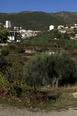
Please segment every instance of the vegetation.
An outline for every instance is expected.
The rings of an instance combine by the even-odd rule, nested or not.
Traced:
[[[3,56],[7,56],[9,54],[9,50],[2,50],[1,53]]]
[[[57,30],[53,30],[51,31],[47,32],[49,31],[47,31],[39,33],[36,37],[32,37],[26,40],[22,40],[20,44],[17,45],[19,46],[23,46],[24,49],[32,49],[36,51],[37,52],[43,52],[48,51],[46,52],[50,51],[54,52],[64,50],[66,50],[70,52],[72,56],[76,58],[77,56],[77,51],[76,53],[77,49],[77,43],[76,45],[77,40],[73,41],[75,40],[71,40],[68,38],[75,36],[72,34],[73,35],[69,34],[66,33],[64,34],[59,33]]]
[[[23,48],[18,48],[17,51],[19,53],[24,53],[25,52]]]
[[[21,26],[25,29],[30,30],[28,29],[35,30],[43,30],[41,31],[45,30],[48,30],[49,25],[53,24],[53,25],[57,26],[63,24],[63,25],[70,24],[71,24],[77,20],[77,13],[63,12],[55,13],[51,13],[37,12],[28,12],[24,11],[26,12],[14,13],[8,14],[4,13],[0,13],[0,22],[5,23],[6,20],[10,20],[14,26],[21,27]]]
[[[23,40],[19,43],[10,43],[9,45],[2,47],[0,47],[1,52],[0,59],[0,103],[5,102],[13,105],[15,104],[21,106],[25,106],[30,108],[34,107],[48,109],[60,108],[64,108],[69,106],[77,106],[77,100],[73,97],[72,92],[77,92],[77,47],[77,43],[76,45],[77,40],[69,40],[70,34],[65,33],[64,35],[60,33],[56,30],[51,30],[53,31],[39,33],[36,37],[32,37],[25,40]],[[32,52],[30,53],[25,53],[25,50],[32,50]],[[9,50],[9,54],[7,54],[8,52]],[[68,88],[69,85],[69,90]]]
[[[19,106],[23,107],[24,106],[31,108],[36,108],[34,107],[45,109],[64,108],[66,108],[71,105],[69,104],[74,104],[70,101],[73,100],[75,104],[76,102],[76,101],[70,93],[72,92],[76,92],[76,89],[66,90],[63,89],[59,87],[61,87],[69,85],[72,86],[76,84],[77,80],[77,75],[76,60],[72,58],[68,52],[67,51],[63,51],[59,53],[51,54],[51,55],[47,53],[33,56],[30,60],[26,61],[23,59],[27,64],[24,64],[24,62],[19,62],[22,60],[17,60],[15,57],[17,56],[12,56],[16,61],[9,60],[8,58],[11,57],[10,54],[4,58],[3,56],[0,56],[0,66],[2,66],[2,67],[0,71],[0,89],[1,87],[0,94],[0,103],[2,103],[2,99],[5,102],[10,104],[13,105]],[[68,97],[69,98],[68,103],[66,102],[68,104],[64,104],[65,102],[63,101],[67,101]],[[49,86],[50,84],[50,89],[47,90],[48,85]],[[43,87],[46,88],[45,90],[42,89]],[[67,95],[67,92],[69,92],[69,95]],[[20,57],[17,58],[21,59]],[[5,69],[6,70],[1,70],[3,69]],[[24,54],[22,53],[21,53],[22,55]],[[63,104],[65,105],[60,105]]]
[[[74,27],[74,31],[77,35],[77,29],[75,28]]]
[[[56,87],[56,88],[62,85],[70,84],[74,85],[76,82],[77,71],[77,67],[76,63],[67,52],[62,52],[57,54],[55,53],[56,54],[51,54],[51,55],[47,53],[45,54],[35,56],[29,61],[28,68],[28,76],[26,80],[26,82],[27,82],[29,86],[34,86],[35,89],[37,86],[37,89],[39,85],[51,85],[52,87]]]
[[[1,30],[0,31],[0,43],[6,43],[7,42],[9,33],[7,29],[3,29]]]

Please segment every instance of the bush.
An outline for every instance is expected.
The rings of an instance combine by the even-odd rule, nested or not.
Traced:
[[[3,74],[0,73],[0,91],[3,92],[7,92],[9,88],[9,82],[6,80],[5,79],[3,75]]]
[[[2,50],[1,53],[1,55],[6,56],[9,54],[9,50]]]
[[[30,91],[31,91],[31,88],[25,84],[21,84],[20,86],[23,92]]]
[[[15,50],[16,48],[16,46],[14,45],[9,45],[6,47],[10,50]]]
[[[48,53],[40,55],[35,55],[37,56],[31,57],[33,58],[29,60],[28,67],[28,74],[26,78],[26,82],[29,86],[33,86],[35,89],[35,87],[38,88],[41,84],[45,84],[45,85],[49,83],[50,84],[51,82],[52,87],[56,87],[67,84],[71,84],[71,85],[75,83],[76,83],[77,79],[76,80],[77,74],[77,65],[75,61],[75,60],[72,59],[70,54],[68,52],[64,51],[62,51],[62,52],[49,55]]]
[[[24,53],[26,51],[22,48],[18,48],[17,51],[19,53]]]
[[[8,62],[7,61],[4,57],[4,56],[1,55],[0,58],[0,72],[5,73],[6,71],[7,65],[8,67]]]

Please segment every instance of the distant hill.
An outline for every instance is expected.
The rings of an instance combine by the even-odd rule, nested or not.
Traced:
[[[51,13],[39,12],[41,11],[37,12],[27,11],[22,11],[24,12],[14,13],[8,13],[10,14],[4,13],[0,13],[0,23],[3,22],[1,23],[5,23],[6,20],[10,20],[14,26],[19,26],[25,28],[23,29],[38,30],[48,30],[49,25],[53,25],[52,24],[56,26],[62,24],[73,24],[76,20],[77,22],[77,12],[72,12],[74,13],[69,12],[65,12]]]
[[[75,22],[77,19],[77,12],[68,12],[62,11],[64,12],[52,13],[51,12],[51,16],[54,16],[56,18],[61,18],[65,23],[70,24],[71,22],[71,24],[75,23]]]

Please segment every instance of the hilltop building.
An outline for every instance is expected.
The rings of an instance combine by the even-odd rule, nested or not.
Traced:
[[[12,28],[11,21],[6,20],[5,27],[8,28]]]
[[[49,31],[53,30],[54,29],[54,25],[50,25],[49,27]]]

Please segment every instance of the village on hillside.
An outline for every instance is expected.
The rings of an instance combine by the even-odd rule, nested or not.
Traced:
[[[21,28],[23,27],[14,27],[11,22],[12,21],[8,21],[8,19],[5,23],[5,25],[1,23],[0,24],[0,29],[9,29],[10,36],[8,36],[8,41],[6,42],[14,42],[12,41],[20,42],[21,39],[24,39],[32,36],[36,36],[38,32],[39,34],[40,31],[27,30],[23,29]]]
[[[17,27],[12,25],[11,21],[6,20],[5,23],[6,24],[0,23],[0,29],[9,29],[10,36],[9,34],[7,42],[9,43],[15,41],[15,42],[19,42],[23,39],[25,39],[29,37],[35,36],[40,32],[42,31],[40,31],[26,30],[21,27]],[[71,26],[58,25],[58,27],[56,28],[55,27],[54,25],[50,25],[49,28],[48,32],[49,31],[56,29],[59,31],[57,32],[60,32],[62,34],[68,33],[66,34],[71,34],[71,35],[70,39],[75,40],[77,39],[77,33],[75,31],[77,28],[77,24],[75,24]],[[57,39],[56,37],[55,39]]]

